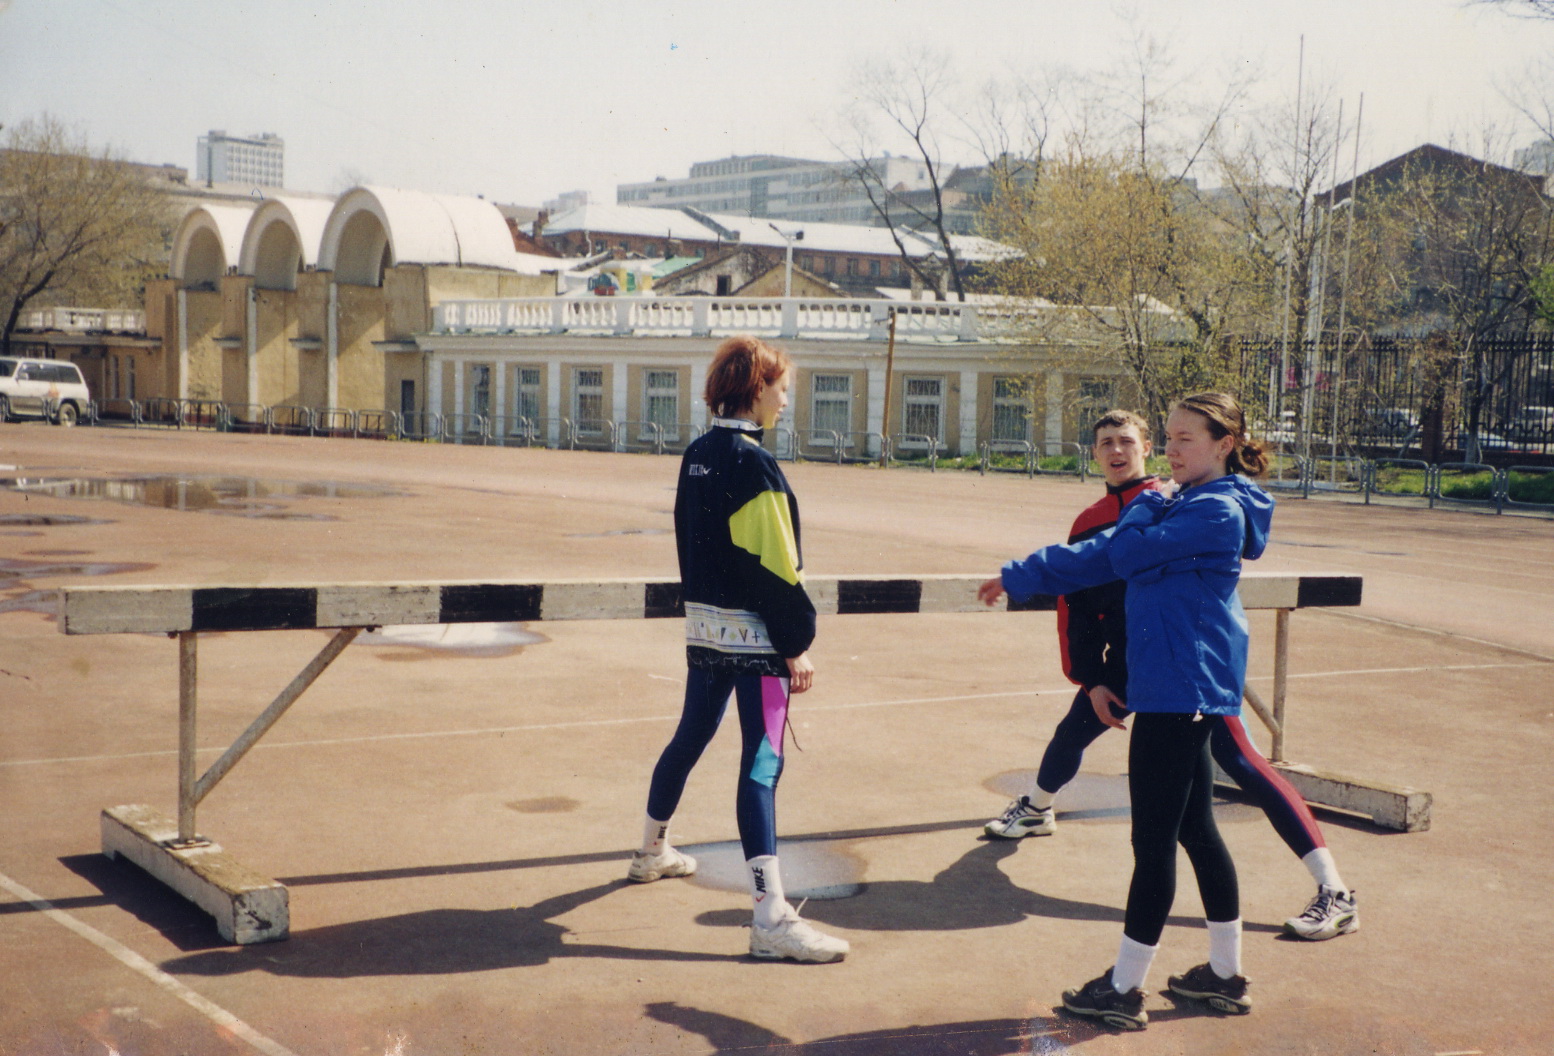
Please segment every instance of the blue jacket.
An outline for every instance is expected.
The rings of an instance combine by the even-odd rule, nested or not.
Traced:
[[[1183,491],[1173,499],[1147,490],[1130,503],[1115,527],[1077,544],[1048,546],[1002,568],[1002,582],[1010,597],[1019,602],[1036,593],[1066,594],[1121,578],[1126,583],[1128,707],[1136,711],[1239,715],[1247,662],[1248,629],[1237,591],[1242,557],[1255,560],[1266,547],[1274,502],[1270,496],[1250,481],[1234,473]]]

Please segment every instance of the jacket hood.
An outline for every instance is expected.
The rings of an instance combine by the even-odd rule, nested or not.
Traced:
[[[1237,474],[1228,474],[1203,486],[1207,488],[1227,492],[1240,506],[1245,517],[1246,535],[1243,556],[1248,559],[1256,559],[1262,555],[1268,542],[1274,505],[1274,500],[1268,493],[1247,477]]]

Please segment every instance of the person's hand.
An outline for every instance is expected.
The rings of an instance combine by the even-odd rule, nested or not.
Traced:
[[[810,689],[813,683],[815,670],[806,652],[798,656],[786,659],[789,672],[790,682],[789,690],[791,694],[802,693]]]
[[[986,581],[979,586],[977,593],[979,600],[989,607],[994,606],[1005,593],[1000,575]]]
[[[1126,704],[1106,685],[1098,685],[1088,691],[1092,707],[1097,718],[1106,726],[1118,729],[1126,729],[1125,723],[1113,710],[1113,706],[1122,711],[1126,711]]]

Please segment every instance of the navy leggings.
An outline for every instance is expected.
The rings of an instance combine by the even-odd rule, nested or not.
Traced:
[[[1221,922],[1239,919],[1239,889],[1234,865],[1218,831],[1212,810],[1212,770],[1208,743],[1213,724],[1192,714],[1138,713],[1134,716],[1129,752],[1129,786],[1132,809],[1132,837],[1134,868],[1125,912],[1124,935],[1140,944],[1157,946],[1174,900],[1176,880],[1176,847],[1179,842],[1192,863],[1207,920]]]
[[[646,811],[653,820],[668,821],[677,808],[689,775],[717,731],[731,693],[735,699],[741,727],[742,751],[736,797],[736,819],[745,859],[776,854],[775,790],[783,768],[782,750],[789,697],[789,679],[757,674],[740,674],[691,668],[688,672],[684,704],[679,725],[654,768]]]
[[[1251,742],[1238,716],[1205,716],[1203,721],[1210,726],[1210,748],[1213,760],[1255,801],[1294,854],[1302,859],[1315,848],[1326,846],[1320,828],[1302,797],[1268,762]],[[1108,729],[1095,715],[1088,694],[1081,688],[1066,715],[1060,721],[1040,763],[1036,785],[1050,793],[1057,793],[1078,774],[1085,749]]]

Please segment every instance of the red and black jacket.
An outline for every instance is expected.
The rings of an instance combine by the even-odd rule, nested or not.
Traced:
[[[1125,584],[1121,580],[1059,597],[1057,612],[1060,651],[1065,677],[1087,690],[1103,684],[1123,696],[1127,682],[1125,606]],[[1152,475],[1118,486],[1107,485],[1107,494],[1081,512],[1075,520],[1067,541],[1072,545],[1114,527],[1128,503],[1145,490],[1157,490],[1161,482]]]

